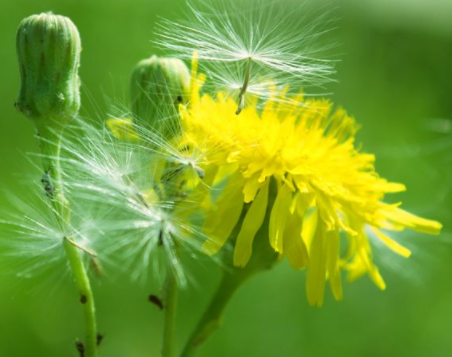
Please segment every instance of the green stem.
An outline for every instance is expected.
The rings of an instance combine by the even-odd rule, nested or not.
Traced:
[[[246,279],[247,278],[237,279],[235,275],[225,272],[218,289],[212,299],[210,304],[198,323],[195,329],[185,347],[180,357],[192,357],[196,354],[198,347],[212,335],[221,325],[223,318],[225,308],[234,294]]]
[[[42,180],[46,193],[55,211],[56,216],[62,230],[64,230],[68,228],[70,221],[70,209],[69,204],[64,194],[64,190],[62,186],[61,172],[59,159],[61,148],[61,137],[63,129],[53,124],[51,125],[45,122],[40,126],[38,126],[39,143],[43,157],[42,160],[43,162],[44,172]],[[55,128],[54,130],[49,129],[49,126]]]
[[[247,60],[244,79],[244,82],[241,88],[238,98],[238,107],[236,111],[236,115],[239,115],[244,108],[245,106],[245,95],[248,89],[250,79],[251,75],[252,57],[248,57]]]
[[[43,119],[41,124],[38,128],[38,134],[40,138],[40,145],[43,156],[44,175],[42,181],[57,218],[62,230],[70,235],[70,206],[65,196],[62,184],[61,172],[59,159],[61,146],[61,137],[63,129],[58,123],[58,119],[47,119],[51,122]],[[97,338],[98,340],[94,300],[89,278],[80,253],[80,248],[72,242],[70,237],[65,237],[63,244],[72,274],[74,280],[80,295],[80,301],[83,307],[86,339],[83,348],[83,357],[97,357]]]
[[[162,352],[162,357],[173,357],[175,348],[174,347],[175,322],[177,307],[177,283],[176,278],[172,272],[168,272],[165,285],[165,302],[164,309],[165,313],[164,320],[163,343]]]
[[[86,333],[84,348],[85,353],[84,357],[97,357],[97,329],[94,299],[88,275],[86,270],[78,247],[72,244],[69,239],[65,238],[64,245],[65,250],[78,291],[80,295],[80,301],[83,307],[83,310],[85,322],[85,335]]]
[[[277,261],[278,255],[270,246],[268,240],[268,229],[271,212],[277,191],[275,179],[270,182],[270,187],[265,220],[253,240],[253,253],[246,267],[241,268],[231,267],[223,273],[221,282],[207,309],[196,326],[183,351],[180,357],[194,357],[199,346],[211,336],[221,325],[225,309],[235,292],[249,279],[256,274],[266,271],[272,268]],[[231,235],[230,239],[235,239],[242,224],[244,218],[247,212],[247,208],[245,208],[239,223],[235,228]],[[229,253],[224,256],[224,261],[232,262],[232,255]]]

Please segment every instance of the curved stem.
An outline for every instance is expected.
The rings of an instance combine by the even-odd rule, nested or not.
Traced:
[[[252,57],[248,57],[247,60],[244,78],[244,82],[241,88],[238,98],[238,107],[236,111],[236,115],[239,115],[244,108],[245,106],[245,96],[247,92],[251,75],[251,71],[252,61],[253,61]]]
[[[165,313],[164,320],[163,343],[162,352],[162,357],[174,357],[174,344],[175,322],[177,307],[177,283],[176,278],[172,272],[168,272],[165,285],[165,302],[164,309]]]
[[[241,268],[233,267],[224,272],[220,284],[207,309],[204,313],[193,332],[180,357],[194,357],[199,346],[213,334],[221,325],[225,309],[235,292],[249,279],[256,274],[271,269],[278,259],[278,254],[271,247],[268,241],[268,226],[274,201],[277,193],[275,179],[270,182],[268,202],[265,219],[261,227],[257,233],[253,241],[253,253],[246,267]],[[231,235],[231,238],[235,238],[247,211],[245,209],[238,224]],[[232,256],[225,255],[225,261],[232,261]]]
[[[225,271],[221,282],[207,309],[204,313],[186,345],[180,357],[191,357],[195,355],[199,346],[213,334],[221,325],[223,317],[224,311],[231,298],[246,279],[237,279],[232,275],[226,272]]]
[[[49,122],[44,121],[42,125],[38,127],[38,132],[43,159],[44,173],[42,180],[46,193],[51,203],[58,221],[61,226],[61,230],[70,234],[71,217],[70,212],[70,206],[65,196],[61,176],[61,172],[59,160],[60,154],[62,128],[58,126],[58,118],[49,125]],[[82,357],[97,357],[97,349],[98,339],[94,300],[89,278],[80,253],[80,248],[71,241],[69,237],[64,237],[63,244],[72,274],[74,280],[80,295],[80,301],[83,307],[86,337],[80,353]]]

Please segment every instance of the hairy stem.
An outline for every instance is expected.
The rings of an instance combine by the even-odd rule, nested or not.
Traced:
[[[165,284],[165,298],[164,313],[165,311],[164,320],[163,342],[162,353],[162,357],[173,357],[175,348],[174,344],[175,324],[176,315],[177,307],[177,283],[176,278],[172,272],[168,272]]]
[[[42,126],[38,126],[38,133],[40,140],[40,145],[43,156],[44,175],[42,181],[47,195],[51,203],[58,221],[61,226],[62,230],[70,234],[70,206],[65,196],[61,176],[61,172],[59,160],[60,154],[62,128],[57,125],[58,121],[54,120],[50,125],[44,125],[50,122],[45,122]],[[85,357],[97,357],[97,338],[98,340],[94,300],[89,278],[80,253],[80,248],[71,242],[70,237],[65,237],[63,243],[65,251],[74,280],[80,295],[80,301],[83,307],[86,337],[80,353]]]

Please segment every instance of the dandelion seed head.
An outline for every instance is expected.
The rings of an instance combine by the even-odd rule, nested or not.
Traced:
[[[82,212],[91,219],[84,225],[89,232],[91,246],[107,270],[113,273],[119,271],[128,273],[131,279],[144,283],[152,275],[161,280],[169,271],[176,276],[182,286],[187,286],[189,273],[180,257],[187,254],[194,256],[199,255],[205,237],[198,226],[190,217],[196,207],[200,205],[198,200],[208,191],[208,187],[200,184],[203,170],[199,165],[203,164],[205,152],[190,149],[177,137],[170,140],[135,117],[131,120],[116,119],[95,125],[80,121],[67,130],[61,145],[61,170],[73,211]],[[191,194],[195,190],[204,194]]]
[[[216,1],[212,3],[189,4],[188,14],[183,20],[176,22],[163,19],[158,27],[156,44],[177,56],[188,60],[196,50],[201,70],[208,74],[207,88],[213,87],[217,91],[228,89],[235,89],[237,93],[246,85],[246,77],[251,76],[254,95],[268,97],[269,90],[265,91],[259,84],[272,82],[285,87],[291,86],[308,88],[312,86],[321,86],[330,81],[334,70],[334,60],[327,59],[325,55],[332,46],[332,44],[322,45],[320,40],[323,34],[328,31],[329,23],[327,11],[316,17],[304,5],[297,9],[289,8],[278,2],[244,2]]]

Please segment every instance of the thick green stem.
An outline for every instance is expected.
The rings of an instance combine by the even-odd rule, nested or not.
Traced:
[[[220,327],[223,319],[224,311],[230,300],[234,294],[246,279],[237,279],[235,275],[225,272],[221,282],[207,309],[204,313],[193,332],[180,357],[193,357],[197,351],[199,346],[206,340]]]
[[[165,285],[165,296],[164,313],[165,311],[164,320],[163,342],[162,353],[162,357],[173,357],[175,348],[174,344],[175,324],[176,315],[177,309],[177,296],[178,290],[176,278],[172,272],[168,272]]]
[[[221,325],[224,312],[226,307],[237,290],[249,279],[256,274],[271,269],[277,261],[278,255],[271,247],[268,241],[268,228],[271,212],[276,195],[276,182],[272,179],[270,186],[267,209],[265,219],[261,227],[254,238],[253,243],[253,253],[249,262],[244,268],[231,267],[225,271],[220,284],[207,309],[202,316],[189,339],[180,357],[191,357],[195,356],[199,346],[213,334]],[[238,233],[248,209],[245,208],[239,221],[230,238],[235,239]],[[224,258],[226,262],[232,262],[232,257],[229,252]]]
[[[62,184],[60,164],[59,162],[61,141],[62,128],[58,126],[58,120],[51,120],[51,126],[47,120],[43,124],[38,126],[38,134],[40,138],[40,145],[43,157],[44,174],[42,180],[46,193],[50,200],[56,216],[62,230],[70,235],[70,206],[65,196]],[[71,237],[65,237],[63,244],[72,274],[80,296],[80,302],[83,307],[86,337],[83,346],[83,357],[97,357],[97,342],[98,336],[97,331],[94,300],[89,278],[80,253],[80,249],[71,239]]]
[[[38,127],[39,143],[43,157],[42,157],[44,172],[41,181],[54,210],[62,229],[65,230],[68,226],[70,222],[70,209],[69,204],[64,194],[64,190],[62,186],[61,172],[59,160],[61,145],[61,134],[63,129],[58,127],[57,125],[52,125],[54,130],[48,128],[47,123],[44,123]],[[56,122],[55,119],[52,123]]]

